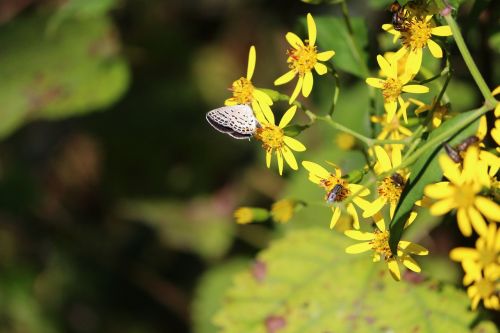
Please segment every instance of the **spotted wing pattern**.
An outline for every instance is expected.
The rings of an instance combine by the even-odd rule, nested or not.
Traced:
[[[248,139],[252,137],[259,124],[255,117],[251,108],[247,105],[236,105],[232,106],[225,106],[209,111],[206,115],[207,121],[217,130],[227,134],[236,139]]]

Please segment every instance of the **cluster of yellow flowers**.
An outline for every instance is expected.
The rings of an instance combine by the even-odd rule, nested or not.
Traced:
[[[414,79],[421,70],[423,50],[428,49],[434,58],[443,58],[443,50],[432,36],[452,36],[452,29],[447,25],[437,25],[438,21],[427,9],[410,6],[402,11],[403,27],[385,23],[382,28],[394,36],[394,42],[400,41],[402,47],[395,52],[389,52],[376,58],[380,69],[378,77],[365,78],[368,85],[381,90],[385,112],[381,115],[372,115],[370,120],[380,129],[373,142],[390,141],[367,146],[372,165],[366,167],[378,181],[374,194],[367,187],[349,180],[339,167],[331,163],[329,169],[311,161],[302,161],[301,166],[308,171],[310,181],[324,190],[324,200],[332,212],[330,228],[334,228],[344,210],[352,219],[352,230],[345,231],[345,235],[361,242],[346,248],[346,252],[353,254],[372,251],[374,263],[384,259],[390,273],[396,281],[401,279],[400,265],[418,273],[422,270],[411,255],[427,255],[429,250],[412,242],[400,240],[395,251],[391,250],[389,243],[390,234],[385,220],[393,218],[401,196],[411,174],[403,163],[411,148],[405,143],[414,136],[408,123],[408,109],[414,104],[414,114],[430,113],[427,131],[437,128],[449,117],[448,106],[435,96],[430,106],[405,94],[426,94],[430,89]],[[415,204],[423,206],[431,199],[430,214],[439,216],[456,210],[458,226],[464,236],[471,236],[474,229],[479,236],[475,249],[457,248],[451,252],[451,258],[462,263],[465,273],[464,281],[474,309],[482,299],[486,308],[499,309],[500,271],[500,235],[495,224],[500,221],[500,207],[497,203],[500,187],[496,175],[500,167],[499,148],[492,152],[487,150],[482,142],[487,132],[486,120],[484,116],[474,139],[468,138],[457,151],[451,148],[456,155],[454,160],[444,153],[438,158],[444,176],[449,180],[426,186],[424,199]],[[313,70],[319,75],[325,75],[330,69],[328,61],[336,54],[333,50],[318,52],[316,44],[317,35],[316,24],[311,14],[307,14],[308,39],[303,40],[290,31],[285,37],[292,48],[287,51],[289,71],[275,80],[274,85],[281,85],[298,78],[289,102],[290,106],[277,125],[271,108],[273,101],[265,90],[256,88],[252,82],[256,59],[255,46],[250,47],[247,75],[233,82],[232,87],[233,96],[226,101],[226,105],[246,104],[251,106],[260,125],[253,136],[261,142],[266,154],[266,165],[270,167],[272,155],[276,155],[279,174],[283,174],[284,162],[294,170],[300,168],[293,152],[302,152],[307,149],[300,141],[285,134],[285,128],[289,125],[297,110],[296,100],[299,96],[308,97],[313,89]],[[287,199],[277,202],[270,211],[243,206],[234,213],[238,223],[262,221],[272,216],[275,221],[283,223],[291,220],[298,202]],[[490,133],[496,144],[500,144],[500,118]],[[406,223],[405,229],[415,220],[417,213],[412,210]],[[359,216],[374,221],[371,225],[361,225]],[[496,106],[495,117],[500,117],[500,107]],[[373,225],[373,232],[362,231]],[[500,86],[492,94],[500,93]],[[347,147],[353,147],[352,141]]]

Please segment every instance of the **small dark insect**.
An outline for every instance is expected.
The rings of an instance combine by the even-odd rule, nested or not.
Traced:
[[[400,31],[405,31],[407,28],[406,19],[406,15],[405,11],[404,6],[402,6],[396,1],[394,1],[391,5],[389,9],[391,11],[392,15],[392,26],[393,24],[395,30]]]
[[[470,146],[478,142],[479,140],[479,138],[475,136],[470,136],[462,141],[461,143],[457,145],[455,149],[459,152],[464,152]]]
[[[391,177],[392,182],[398,187],[403,187],[405,184],[404,178],[398,173],[394,173]]]
[[[462,162],[462,158],[457,150],[452,147],[447,143],[445,143],[444,146],[444,148],[447,154],[455,163],[459,163]]]
[[[333,188],[328,194],[326,199],[327,203],[332,204],[336,201],[337,197],[341,192],[343,190],[343,186],[339,184],[336,184]]]

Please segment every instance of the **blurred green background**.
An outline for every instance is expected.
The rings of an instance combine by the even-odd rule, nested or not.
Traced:
[[[260,87],[270,87],[274,79],[286,71],[284,34],[289,30],[302,31],[298,19],[308,12],[318,15],[340,15],[337,6],[311,6],[298,1],[224,0],[0,0],[0,332],[25,333],[80,332],[140,333],[181,332],[212,332],[201,325],[215,310],[196,301],[218,298],[207,289],[196,289],[201,276],[213,267],[223,267],[227,274],[246,266],[251,257],[270,240],[284,231],[269,224],[236,227],[231,214],[236,207],[247,204],[267,207],[278,198],[300,192],[303,197],[317,197],[316,188],[306,185],[306,173],[288,174],[292,184],[265,168],[262,150],[256,142],[234,140],[213,130],[205,121],[205,112],[222,105],[232,81],[246,74],[248,47],[257,45],[257,66],[253,81]],[[499,18],[493,1],[480,10],[490,15],[479,25],[463,22],[477,61],[491,86],[499,79],[498,52],[499,38],[492,39],[491,23]],[[351,74],[341,72],[342,88],[338,118],[343,122],[368,131],[367,92]],[[361,152],[341,153],[335,146],[335,135],[318,126],[300,138],[311,149],[302,159],[321,158],[335,161],[346,168],[363,165]],[[385,9],[390,1],[349,1],[351,15],[364,17],[366,24],[360,26],[366,35],[369,62],[373,70],[380,32],[378,27],[391,18]],[[456,76],[450,94],[462,111],[480,102],[457,56]],[[324,77],[316,86],[310,105],[318,110],[327,110],[332,80]],[[439,231],[425,244],[444,256],[459,237],[442,236]],[[327,227],[330,211],[304,210],[303,223]],[[231,278],[221,270],[204,275],[206,282],[213,278],[221,289]],[[457,283],[459,273],[455,264],[445,278]],[[281,114],[287,105],[277,105],[275,112]],[[285,228],[305,227],[291,224]]]

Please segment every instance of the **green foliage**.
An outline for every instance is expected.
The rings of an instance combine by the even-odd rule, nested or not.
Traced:
[[[117,56],[120,46],[113,27],[108,19],[101,17],[78,21],[65,21],[57,32],[49,36],[44,33],[48,19],[41,17],[32,17],[17,20],[11,24],[1,28],[0,41],[2,48],[2,57],[0,57],[0,97],[2,104],[0,111],[0,137],[5,137],[25,122],[34,119],[56,119],[91,112],[108,106],[119,98],[127,88],[129,78],[128,67],[123,58]]]
[[[479,119],[477,119],[453,136],[444,140],[437,142],[435,147],[422,154],[414,164],[409,167],[410,173],[410,177],[401,195],[400,199],[390,226],[390,245],[394,253],[401,238],[407,218],[413,208],[416,201],[422,199],[425,186],[429,184],[438,182],[442,177],[442,171],[439,165],[438,154],[442,150],[442,146],[446,141],[453,145],[457,144],[467,137],[474,134],[477,130]],[[422,146],[440,136],[444,133],[460,125],[464,119],[470,117],[470,112],[460,114],[445,122],[439,127],[431,132],[428,138],[420,145]]]
[[[257,260],[265,264],[266,270],[263,276],[250,271],[236,275],[233,286],[228,290],[223,308],[215,317],[215,323],[221,327],[221,332],[281,332],[371,332],[468,332],[475,315],[467,309],[469,303],[466,294],[449,286],[439,286],[431,281],[414,284],[407,282],[394,282],[385,271],[384,263],[374,265],[368,255],[353,256],[344,253],[344,248],[353,243],[344,237],[325,229],[310,229],[290,233],[283,239],[275,241],[269,248],[258,255]],[[282,327],[276,331],[269,328],[273,324]]]
[[[205,199],[195,199],[187,207],[178,202],[162,200],[140,200],[123,202],[118,209],[118,214],[129,220],[137,220],[153,228],[162,242],[172,248],[185,251],[191,251],[207,259],[218,258],[225,254],[231,244],[235,226],[233,222],[218,211],[215,202]]]
[[[362,78],[366,77],[367,73],[362,70],[366,65],[368,56],[365,50],[368,43],[368,39],[367,28],[364,19],[357,17],[351,18],[353,33],[353,38],[347,29],[345,24],[341,18],[335,17],[321,17],[317,16],[315,20],[317,26],[318,36],[318,43],[322,50],[334,50],[336,53],[332,60],[335,66],[344,71]]]
[[[223,296],[231,284],[233,279],[233,275],[241,271],[249,265],[249,259],[233,259],[228,262],[220,264],[209,270],[201,277],[196,290],[192,307],[192,315],[193,329],[195,333],[214,333],[218,332],[217,327],[213,324],[212,319],[218,309],[223,306]]]

